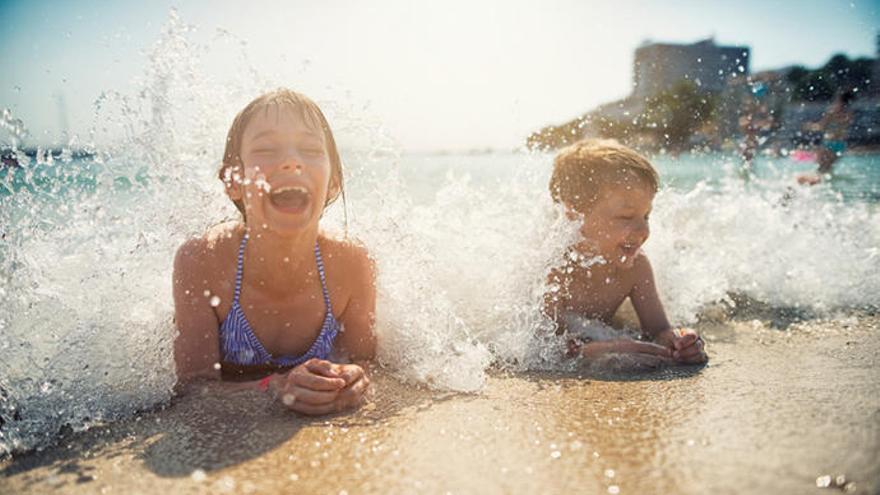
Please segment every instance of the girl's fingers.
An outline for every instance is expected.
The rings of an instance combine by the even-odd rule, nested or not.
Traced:
[[[342,372],[341,370],[340,376],[344,379],[346,384],[351,384],[365,376],[364,371],[360,366],[354,365],[347,365],[342,367]]]
[[[329,377],[303,371],[291,373],[288,381],[291,385],[317,391],[336,391],[346,386],[346,382],[343,378],[335,377]]]
[[[338,368],[340,367],[329,361],[313,358],[306,362],[303,366],[310,371],[321,375],[334,378],[339,377]]]
[[[358,405],[364,400],[365,393],[369,386],[369,380],[365,375],[361,379],[355,382],[348,388],[340,394],[339,399],[342,407],[350,407]]]
[[[338,391],[320,391],[299,387],[291,387],[283,392],[281,393],[282,399],[285,394],[292,394],[295,399],[295,404],[320,405],[332,404],[338,397]]]

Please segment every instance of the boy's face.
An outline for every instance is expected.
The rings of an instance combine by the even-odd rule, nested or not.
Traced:
[[[649,215],[651,211],[654,192],[649,186],[639,183],[629,183],[609,187],[585,214],[580,231],[585,241],[577,245],[577,250],[586,255],[601,255],[606,261],[614,266],[627,268],[632,266],[635,257],[649,235]]]
[[[275,106],[256,113],[246,127],[243,133],[240,154],[244,167],[244,181],[231,195],[238,193],[244,202],[248,223],[259,228],[264,226],[275,231],[296,231],[317,222],[322,213],[329,186],[331,171],[330,161],[322,131],[309,127],[293,110]]]

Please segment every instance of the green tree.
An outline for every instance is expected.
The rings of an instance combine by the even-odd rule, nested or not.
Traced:
[[[676,84],[670,89],[662,92],[647,100],[646,108],[641,120],[656,134],[657,142],[663,143],[672,150],[682,151],[686,148],[690,139],[696,131],[712,120],[717,103],[717,96],[699,91],[696,85],[692,81],[683,80]]]

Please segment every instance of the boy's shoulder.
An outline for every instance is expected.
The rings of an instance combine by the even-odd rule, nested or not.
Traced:
[[[634,258],[633,263],[627,272],[627,278],[635,283],[636,281],[643,280],[647,277],[652,277],[653,269],[650,261],[644,250],[640,249]]]
[[[639,250],[634,256],[632,264],[627,267],[611,267],[612,273],[603,272],[604,265],[601,265],[590,273],[590,269],[573,270],[570,276],[574,280],[600,280],[605,278],[606,274],[618,280],[620,285],[627,290],[634,286],[637,282],[646,278],[652,275],[652,268],[650,260],[643,250]]]

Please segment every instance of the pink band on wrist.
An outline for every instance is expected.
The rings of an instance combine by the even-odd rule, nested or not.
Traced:
[[[264,392],[268,390],[270,381],[272,376],[273,375],[269,375],[261,379],[258,383],[258,389]]]

